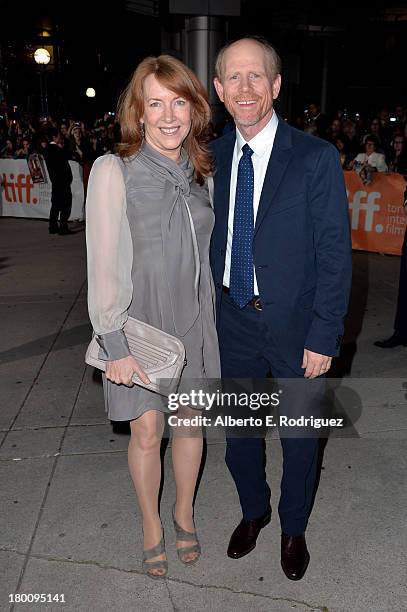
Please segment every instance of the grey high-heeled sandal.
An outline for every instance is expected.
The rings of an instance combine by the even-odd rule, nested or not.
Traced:
[[[177,522],[175,518],[175,503],[173,504],[172,514],[173,522],[177,540],[186,541],[194,541],[195,544],[188,546],[177,548],[177,554],[179,559],[184,565],[189,566],[195,564],[199,559],[201,555],[201,547],[196,532],[189,532],[183,529]],[[192,553],[198,553],[196,557],[189,561],[182,558],[187,555]]]
[[[142,568],[145,574],[147,574],[150,578],[155,579],[161,579],[166,577],[168,570],[168,561],[164,559],[148,562],[148,560],[157,556],[161,554],[165,553],[165,548],[164,537],[162,537],[158,545],[149,549],[143,551],[142,562]],[[151,573],[151,569],[161,569],[166,570],[161,574]]]

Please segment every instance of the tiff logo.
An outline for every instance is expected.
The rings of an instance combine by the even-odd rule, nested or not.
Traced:
[[[368,194],[366,191],[356,191],[353,196],[353,200],[349,200],[349,208],[351,211],[351,227],[353,231],[359,229],[360,215],[360,211],[365,211],[364,225],[363,229],[368,232],[372,231],[373,227],[374,215],[375,212],[380,210],[380,205],[375,201],[381,198],[381,194],[378,192],[372,192]],[[374,231],[378,233],[382,233],[384,228],[382,224],[378,224],[374,227]],[[367,200],[362,202],[365,198]]]
[[[37,204],[38,200],[34,197],[31,203],[31,192],[34,186],[30,174],[18,174],[16,180],[14,174],[10,174],[8,179],[7,174],[3,173],[1,183],[3,187],[5,199],[8,203],[18,203]]]

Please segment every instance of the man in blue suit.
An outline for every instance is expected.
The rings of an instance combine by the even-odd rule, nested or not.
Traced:
[[[273,110],[273,102],[278,96],[281,83],[279,55],[264,39],[246,37],[225,46],[218,55],[214,85],[220,98],[235,121],[236,129],[212,143],[216,164],[214,180],[214,203],[216,222],[211,245],[211,262],[217,295],[217,316],[223,379],[242,378],[264,379],[271,370],[273,377],[302,380],[323,377],[340,348],[351,283],[351,248],[346,191],[337,152],[330,144],[289,127]],[[310,558],[304,538],[315,488],[319,445],[316,438],[284,437],[280,435],[283,453],[283,472],[279,510],[282,531],[281,546],[281,563],[286,576],[293,580],[302,579]],[[264,466],[264,440],[258,437],[235,437],[227,435],[226,462],[235,482],[244,516],[232,535],[227,552],[231,558],[240,558],[254,549],[260,530],[271,520],[270,490],[266,481]]]

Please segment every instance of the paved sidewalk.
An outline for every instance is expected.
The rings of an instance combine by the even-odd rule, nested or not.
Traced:
[[[86,304],[86,275],[83,225],[77,224],[75,236],[48,236],[46,221],[0,218],[0,461],[1,476],[0,553],[0,610],[14,609],[113,612],[206,611],[299,612],[400,612],[406,609],[406,478],[407,458],[406,379],[407,349],[398,348],[386,352],[371,345],[374,340],[391,334],[397,288],[399,258],[355,253],[354,289],[343,358],[335,364],[337,376],[348,376],[331,383],[337,406],[359,417],[356,426],[331,439],[326,447],[319,489],[307,532],[311,561],[306,577],[298,583],[286,580],[279,565],[279,528],[277,509],[281,471],[281,446],[273,434],[268,440],[268,473],[273,492],[273,516],[271,525],[262,532],[255,552],[236,562],[224,554],[229,536],[240,517],[238,500],[224,461],[224,440],[209,441],[205,468],[196,503],[196,521],[203,548],[202,561],[188,569],[177,562],[170,513],[174,490],[169,451],[165,459],[166,476],[162,500],[162,514],[166,535],[169,564],[168,580],[154,582],[141,573],[141,523],[127,468],[127,435],[114,434],[105,416],[100,378],[82,361],[90,335]],[[65,603],[20,603],[11,608],[10,593],[64,594]]]

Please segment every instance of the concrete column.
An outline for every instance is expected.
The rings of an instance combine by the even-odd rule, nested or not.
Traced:
[[[209,95],[209,99],[212,109],[215,123],[218,116],[222,111],[222,106],[218,99],[212,83],[216,56],[226,39],[225,26],[225,19],[217,17],[203,16],[186,17],[185,24],[185,40],[184,61],[197,75],[207,90]]]
[[[203,84],[208,88],[209,44],[209,27],[210,17],[206,16],[189,17],[186,21],[187,51],[187,60],[190,67],[196,74]]]

